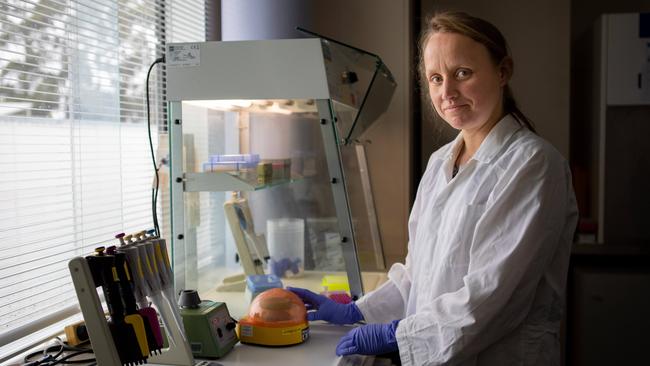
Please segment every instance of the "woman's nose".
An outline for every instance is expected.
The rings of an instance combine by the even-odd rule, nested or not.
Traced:
[[[442,96],[443,100],[447,100],[452,99],[458,97],[458,93],[457,86],[454,80],[451,80],[447,79],[443,82],[442,89]]]

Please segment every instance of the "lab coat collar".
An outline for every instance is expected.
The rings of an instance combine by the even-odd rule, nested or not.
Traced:
[[[483,163],[488,163],[501,151],[503,146],[509,141],[513,134],[520,130],[522,126],[510,113],[501,119],[493,128],[477,150],[473,157],[476,160]]]
[[[501,119],[491,130],[474,155],[471,159],[484,163],[489,163],[509,140],[512,135],[523,127],[519,123],[510,113]],[[456,137],[445,155],[445,160],[451,160],[458,155],[458,152],[463,142],[462,131]]]

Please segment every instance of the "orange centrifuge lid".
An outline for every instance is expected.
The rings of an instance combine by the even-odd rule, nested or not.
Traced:
[[[287,290],[280,288],[274,288],[265,291],[255,297],[250,307],[248,315],[242,318],[241,322],[253,325],[268,327],[284,327],[307,323],[307,314],[305,306],[301,299],[293,293]]]

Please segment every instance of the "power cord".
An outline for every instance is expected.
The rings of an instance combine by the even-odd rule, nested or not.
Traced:
[[[151,71],[156,64],[165,62],[165,57],[157,58],[150,66],[147,73],[146,82],[146,93],[147,115],[148,136],[150,149],[155,176],[155,186],[152,190],[152,218],[157,237],[161,235],[157,216],[157,199],[159,187],[159,168],[156,163],[151,134],[150,100],[149,93],[149,80]]]
[[[82,354],[93,354],[93,350],[90,348],[83,348],[70,346],[57,337],[55,340],[58,344],[45,347],[44,349],[33,352],[27,355],[23,359],[25,363],[23,366],[52,366],[60,364],[87,364],[96,365],[96,361],[95,358],[71,359]],[[40,354],[42,356],[37,361],[32,359]]]

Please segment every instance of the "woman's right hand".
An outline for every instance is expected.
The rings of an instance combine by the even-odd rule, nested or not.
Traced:
[[[294,293],[302,299],[309,311],[308,316],[309,321],[321,320],[340,325],[347,324],[352,324],[364,319],[362,314],[354,302],[347,304],[340,304],[325,296],[317,294],[306,289],[287,287],[288,290]]]

